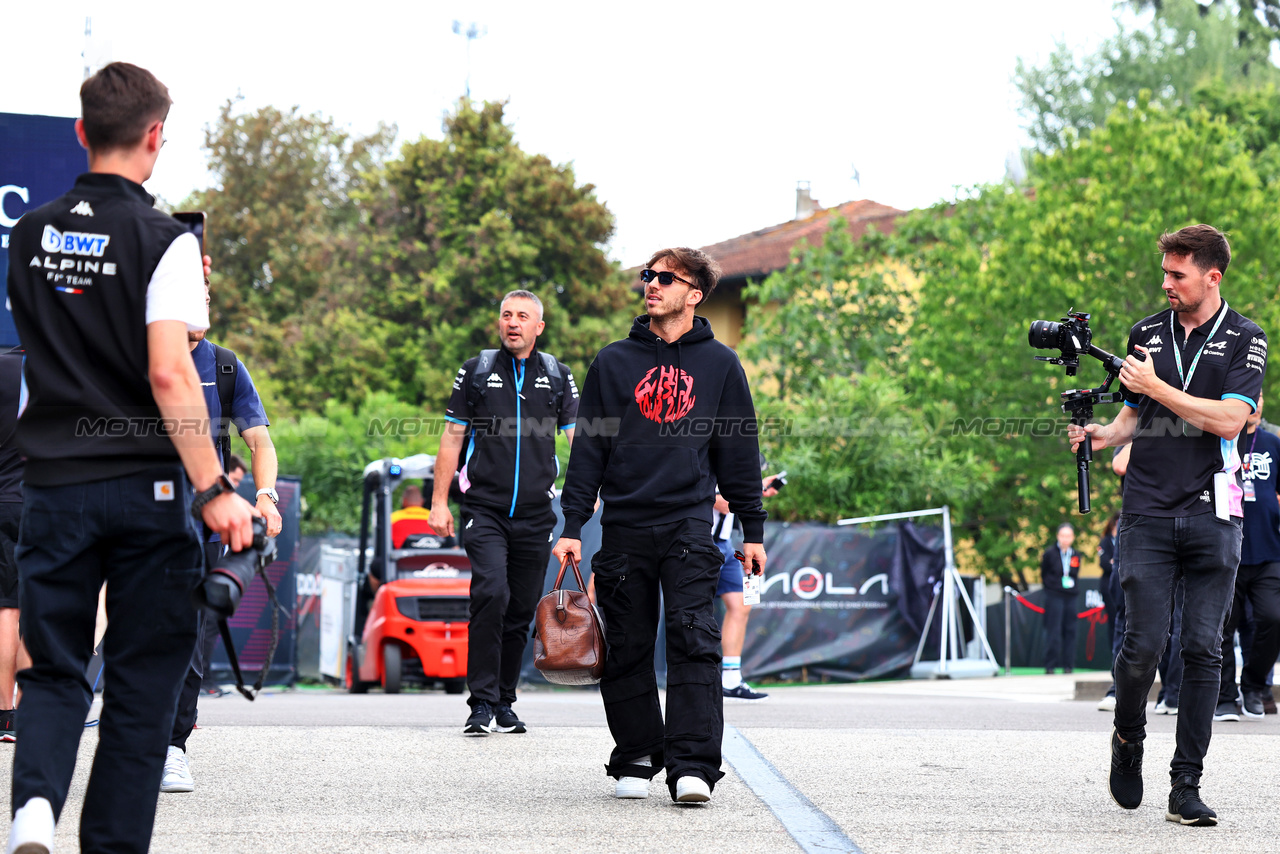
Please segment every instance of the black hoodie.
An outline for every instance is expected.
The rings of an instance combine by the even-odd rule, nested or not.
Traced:
[[[692,517],[711,522],[716,484],[743,525],[746,542],[762,543],[764,521],[755,412],[746,378],[736,353],[714,339],[708,320],[695,316],[692,330],[670,345],[650,330],[648,315],[635,319],[627,339],[610,344],[599,353],[587,373],[580,400],[577,425],[562,498],[564,537],[580,539],[581,527],[593,513],[597,492],[604,503],[603,525],[654,526]]]

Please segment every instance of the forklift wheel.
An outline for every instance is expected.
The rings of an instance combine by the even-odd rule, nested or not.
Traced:
[[[345,681],[348,692],[352,694],[363,694],[367,693],[369,686],[368,682],[363,682],[358,679],[358,673],[355,658],[353,652],[349,652],[347,659],[345,671]]]
[[[384,664],[384,681],[383,686],[386,694],[398,694],[401,689],[402,661],[402,651],[397,644],[390,642],[385,645],[383,650]]]

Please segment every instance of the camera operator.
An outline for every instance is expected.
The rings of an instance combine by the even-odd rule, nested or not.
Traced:
[[[1243,490],[1235,441],[1260,396],[1267,352],[1266,336],[1258,326],[1230,308],[1220,294],[1220,283],[1231,258],[1227,237],[1209,225],[1194,225],[1160,237],[1158,247],[1163,254],[1163,290],[1170,307],[1132,326],[1121,375],[1125,406],[1111,424],[1068,427],[1073,453],[1088,434],[1093,450],[1133,442],[1125,481],[1118,553],[1120,578],[1127,609],[1127,626],[1115,670],[1117,687],[1109,789],[1114,800],[1125,809],[1136,809],[1142,801],[1142,763],[1146,700],[1168,632],[1175,586],[1181,579],[1185,592],[1181,639],[1184,671],[1167,819],[1189,825],[1215,826],[1218,816],[1199,797],[1199,784],[1210,737],[1220,678],[1222,628],[1232,596],[1241,552]]]
[[[79,822],[81,850],[145,852],[149,847],[166,748],[182,678],[196,642],[196,614],[190,598],[203,564],[194,513],[237,551],[252,542],[253,507],[233,493],[210,440],[208,414],[186,336],[189,330],[208,328],[198,243],[182,224],[153,208],[154,199],[140,185],[150,177],[164,141],[164,125],[172,100],[153,74],[127,63],[110,63],[82,84],[77,136],[88,151],[89,170],[66,195],[23,216],[12,231],[8,286],[16,328],[27,352],[24,374],[28,402],[17,427],[17,448],[27,457],[18,559],[24,638],[34,664],[21,672],[23,738],[17,743],[12,775],[12,821],[7,850],[44,853],[52,848],[55,823],[63,810],[92,693],[86,680],[99,587],[106,581],[109,624],[102,651],[111,683],[104,696],[99,740]]]

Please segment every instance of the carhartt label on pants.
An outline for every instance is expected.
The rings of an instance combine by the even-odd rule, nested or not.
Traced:
[[[159,501],[171,501],[175,500],[174,481],[157,481],[153,483],[154,493],[154,500]]]

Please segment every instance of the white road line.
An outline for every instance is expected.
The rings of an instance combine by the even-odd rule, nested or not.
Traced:
[[[771,810],[804,851],[808,854],[825,854],[833,852],[865,853],[840,828],[836,823],[797,789],[733,726],[725,725],[722,752],[736,773]]]

